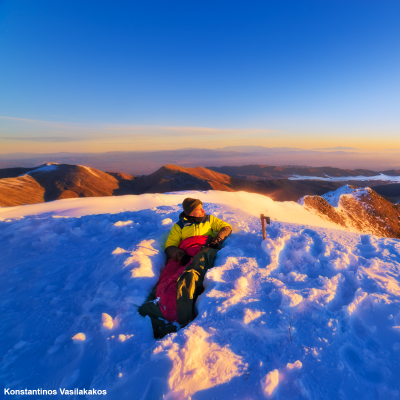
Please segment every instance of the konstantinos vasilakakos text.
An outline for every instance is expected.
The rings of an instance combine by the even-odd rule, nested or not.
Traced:
[[[41,389],[29,390],[31,389],[21,389],[23,390],[4,388],[4,395],[58,395],[58,390],[56,389],[51,390]],[[105,395],[107,394],[106,390],[89,389],[80,389],[76,388],[71,390],[59,388],[59,393],[62,395]]]

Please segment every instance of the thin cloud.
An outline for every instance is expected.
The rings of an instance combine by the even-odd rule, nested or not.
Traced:
[[[86,140],[82,138],[62,137],[55,136],[49,137],[22,137],[14,136],[16,137],[4,136],[0,136],[0,140],[13,141],[18,141],[39,142],[53,142],[51,143],[60,142],[72,142],[84,140]]]
[[[276,133],[281,132],[276,130],[262,129],[224,129],[201,127],[171,127],[166,126],[162,127],[156,127],[169,132],[175,132],[181,134],[190,134],[197,135],[195,134],[210,135],[221,135],[244,134],[263,134],[261,135]]]
[[[318,151],[321,150],[344,150],[342,151],[351,150],[360,150],[360,149],[353,147],[348,147],[339,146],[335,147],[319,148],[317,148],[311,149],[314,150]]]
[[[61,122],[47,121],[30,119],[13,117],[1,116],[0,115],[0,119],[14,121],[26,123],[26,122],[37,125],[37,124],[42,125],[54,127],[64,128],[73,128],[79,126],[78,124],[69,123]]]
[[[20,121],[31,122],[35,122],[48,123],[48,121],[44,121],[36,120],[21,118],[14,117],[0,116],[0,119],[15,120]]]
[[[264,129],[237,129],[184,126],[176,126],[140,125],[120,124],[78,123],[56,122],[14,117],[0,116],[0,119],[23,123],[26,127],[26,122],[31,125],[30,129],[39,129],[44,129],[53,133],[57,133],[55,129],[59,130],[63,133],[68,132],[93,136],[97,138],[107,136],[112,132],[117,133],[118,137],[131,137],[135,139],[162,136],[178,137],[189,136],[231,136],[240,135],[261,136],[276,134],[286,134],[280,130]],[[35,141],[42,141],[41,137]],[[25,139],[15,139],[19,141]]]
[[[249,129],[223,129],[203,127],[177,126],[148,126],[126,125],[117,125],[107,126],[107,125],[100,128],[106,131],[117,131],[121,133],[129,134],[135,132],[146,132],[147,135],[163,135],[167,133],[173,136],[185,136],[200,135],[204,136],[227,135],[244,135],[242,134],[262,135],[276,133],[283,133],[277,130]]]

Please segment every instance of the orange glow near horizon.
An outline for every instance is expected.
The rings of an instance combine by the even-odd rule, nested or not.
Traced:
[[[361,132],[341,131],[337,133],[330,130],[304,133],[304,129],[281,130],[277,129],[242,129],[180,126],[153,126],[110,124],[84,124],[44,121],[0,116],[0,154],[20,152],[37,153],[71,152],[76,153],[99,153],[113,151],[151,151],[172,150],[191,147],[196,148],[213,149],[230,146],[292,147],[306,150],[319,148],[350,147],[365,151],[382,151],[388,149],[400,149],[400,140],[397,132],[381,132],[369,131]]]
[[[113,151],[152,151],[175,150],[185,148],[190,148],[215,149],[230,146],[253,146],[276,147],[290,147],[307,150],[341,147],[352,147],[360,151],[369,152],[384,152],[391,149],[400,151],[400,143],[393,143],[393,141],[380,141],[378,146],[375,142],[364,140],[362,144],[356,141],[352,141],[348,143],[310,140],[306,142],[302,140],[262,140],[248,138],[246,139],[212,141],[204,140],[173,140],[170,138],[155,138],[147,140],[136,140],[133,138],[129,141],[125,138],[111,138],[108,140],[103,139],[93,140],[61,142],[40,142],[27,140],[5,141],[0,138],[0,154],[6,154],[19,152],[40,154],[49,153],[67,152],[76,153],[101,153]]]

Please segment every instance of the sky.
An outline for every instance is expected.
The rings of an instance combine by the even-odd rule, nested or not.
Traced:
[[[0,0],[0,154],[23,152],[43,153],[60,151],[95,152],[126,150],[166,150],[189,147],[214,148],[236,145],[282,146],[308,148],[346,146],[369,150],[400,148],[400,23],[400,1],[343,0],[227,1],[152,1]]]

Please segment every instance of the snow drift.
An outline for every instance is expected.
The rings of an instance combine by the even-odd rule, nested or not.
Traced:
[[[108,399],[199,399],[222,398],[258,399],[384,398],[397,399],[400,395],[400,367],[398,360],[400,353],[400,241],[351,231],[294,203],[276,203],[261,195],[212,191],[97,198],[71,199],[19,207],[0,208],[0,228],[1,280],[0,303],[2,319],[0,376],[4,387],[11,390],[40,388],[58,391],[56,397],[62,398],[60,389],[106,390]],[[233,233],[217,256],[216,266],[207,273],[204,292],[197,301],[198,316],[188,327],[157,342],[153,337],[150,321],[140,316],[137,310],[154,286],[165,263],[164,244],[169,231],[181,211],[180,204],[185,197],[201,197],[207,211],[233,225]],[[267,239],[262,242],[259,213],[271,215],[272,223],[267,229]]]

